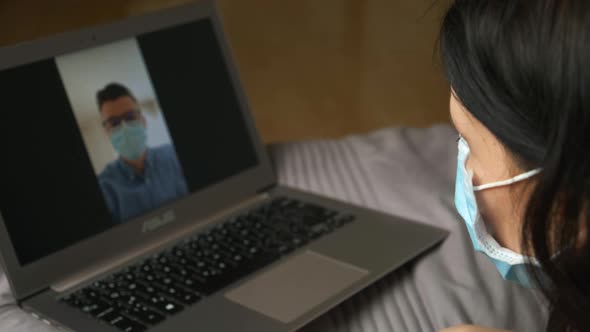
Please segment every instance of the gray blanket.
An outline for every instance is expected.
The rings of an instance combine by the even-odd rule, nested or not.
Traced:
[[[464,226],[453,205],[453,195],[456,160],[456,133],[447,126],[438,126],[427,129],[390,128],[361,136],[353,136],[338,140],[321,140],[275,145],[269,149],[282,183],[390,213],[444,227],[452,233],[442,245],[376,283],[304,328],[305,332],[327,331],[375,332],[396,331],[437,331],[442,328],[463,323],[472,323],[522,332],[543,330],[546,319],[543,301],[538,294],[502,280],[492,264],[483,256],[474,252]],[[15,306],[4,277],[0,273],[0,331],[35,331],[56,332],[33,319]]]

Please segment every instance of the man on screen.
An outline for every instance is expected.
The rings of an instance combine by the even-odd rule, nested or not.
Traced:
[[[97,102],[104,129],[119,157],[107,165],[98,177],[105,199],[115,221],[123,222],[159,207],[164,204],[185,196],[188,192],[185,180],[178,160],[173,145],[167,144],[152,148],[146,145],[147,140],[146,121],[140,109],[136,99],[126,86],[116,83],[110,83],[97,93]]]

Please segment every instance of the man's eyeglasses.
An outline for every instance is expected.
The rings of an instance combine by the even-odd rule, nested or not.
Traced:
[[[103,121],[102,124],[106,129],[112,129],[119,126],[123,122],[129,122],[138,121],[140,118],[140,112],[137,110],[132,110],[134,111],[129,111],[121,115],[111,117]]]

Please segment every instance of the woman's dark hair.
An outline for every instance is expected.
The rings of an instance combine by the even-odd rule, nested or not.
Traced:
[[[590,0],[455,0],[443,20],[440,38],[440,50],[446,74],[456,96],[469,112],[491,131],[524,170],[540,167],[544,170],[537,176],[527,206],[522,235],[523,251],[539,260],[542,271],[530,267],[529,271],[548,300],[550,307],[547,331],[590,331]]]

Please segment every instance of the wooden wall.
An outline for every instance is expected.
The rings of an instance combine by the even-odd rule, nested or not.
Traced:
[[[448,1],[424,0],[219,0],[225,26],[256,121],[264,141],[275,142],[315,137],[337,137],[392,125],[423,126],[448,121],[448,86],[443,77],[435,50],[435,44],[441,18]],[[0,44],[5,45],[46,35],[113,20],[187,2],[187,0],[104,0],[100,1],[60,0],[0,0]]]

